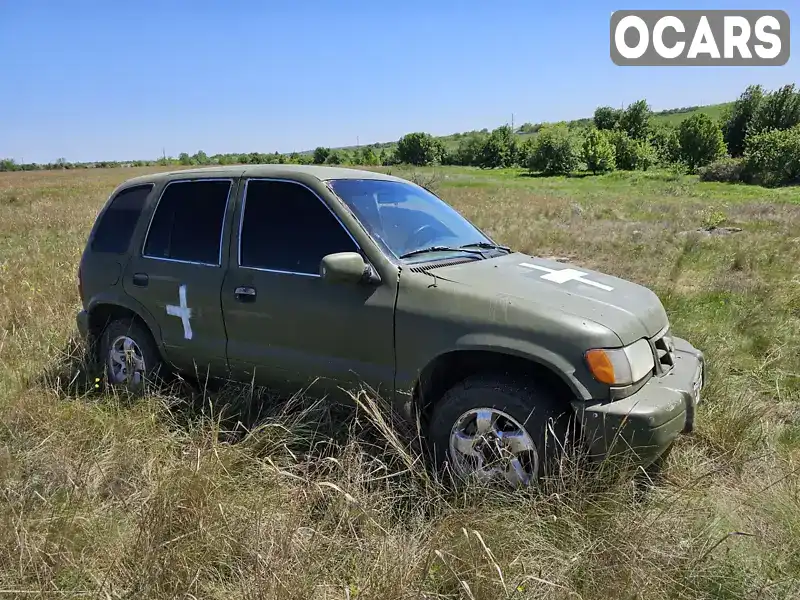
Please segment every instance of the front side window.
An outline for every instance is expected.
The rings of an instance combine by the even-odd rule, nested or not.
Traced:
[[[145,244],[143,255],[152,258],[159,258],[218,266],[221,261],[221,247],[223,224],[230,191],[232,184],[231,180],[198,180],[192,181],[170,183],[163,193],[152,220]]]
[[[409,183],[383,180],[340,179],[327,181],[333,191],[352,211],[372,237],[394,256],[402,258],[405,254],[434,246],[452,247],[457,254],[459,247],[477,244],[492,244],[490,240],[457,211],[435,195],[420,187]]]
[[[322,258],[328,254],[340,252],[358,252],[358,247],[338,220],[316,195],[304,186],[290,182],[263,180],[248,180],[240,236],[240,266],[300,274],[318,275]]]

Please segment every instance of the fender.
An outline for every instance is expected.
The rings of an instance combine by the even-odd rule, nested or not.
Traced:
[[[157,322],[151,313],[140,303],[126,294],[119,293],[112,290],[108,290],[98,294],[91,299],[86,310],[91,315],[94,310],[100,305],[112,305],[127,309],[139,316],[148,328],[162,356],[166,356],[165,348],[162,341],[162,336],[160,328]]]
[[[575,376],[575,368],[566,358],[530,341],[489,333],[472,333],[459,337],[453,346],[445,349],[426,362],[426,366],[445,354],[461,351],[477,350],[510,355],[529,360],[537,363],[553,372],[572,390],[576,398],[590,400],[592,396],[590,391]]]

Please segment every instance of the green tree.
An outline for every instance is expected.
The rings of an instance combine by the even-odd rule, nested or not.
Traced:
[[[609,106],[601,106],[596,109],[594,113],[593,120],[595,127],[600,130],[612,130],[616,129],[619,123],[622,111]]]
[[[328,158],[331,153],[330,148],[324,147],[318,147],[314,150],[313,157],[313,164],[322,164],[326,163]]]
[[[325,163],[331,165],[338,165],[344,163],[344,157],[342,152],[335,150],[331,150],[326,158]]]
[[[582,157],[588,169],[594,173],[612,171],[616,168],[615,150],[613,145],[606,130],[593,129],[585,136],[582,148]]]
[[[396,153],[399,162],[413,165],[422,166],[433,164],[440,163],[444,150],[443,143],[429,134],[424,132],[415,132],[404,135],[398,142]]]
[[[619,129],[625,131],[629,137],[635,140],[646,140],[649,133],[650,125],[651,109],[645,100],[640,100],[631,104],[621,113],[618,125]]]
[[[478,166],[480,162],[484,145],[487,139],[487,135],[476,133],[462,137],[455,151],[453,160],[455,164],[466,166]]]
[[[784,86],[773,92],[766,94],[758,104],[757,108],[750,124],[750,131],[754,134],[765,132],[771,129],[788,130],[800,123],[800,92],[796,88],[794,83]]]
[[[724,140],[729,154],[734,157],[740,157],[744,154],[746,140],[751,122],[759,107],[764,96],[764,91],[762,85],[750,85],[737,99],[724,120],[722,128]]]
[[[180,152],[178,159],[180,164],[185,166],[192,165],[192,158],[186,152],[182,152],[181,154]]]
[[[494,129],[491,133],[485,140],[480,150],[479,159],[479,166],[483,168],[506,168],[514,165],[517,157],[517,144],[516,139],[510,126],[506,125]]]
[[[529,167],[534,146],[534,137],[528,137],[518,144],[517,154],[518,165],[525,167]]]
[[[564,122],[544,126],[537,135],[530,150],[528,165],[529,170],[533,172],[540,172],[546,175],[568,174],[577,168],[579,159],[576,142],[574,136]]]
[[[655,151],[653,147],[648,141],[644,140],[632,139],[625,131],[619,130],[611,133],[611,141],[615,149],[616,168],[629,171],[638,170],[646,170],[655,163],[656,159]]]
[[[358,158],[358,164],[369,166],[375,166],[380,164],[377,156],[373,148],[369,147],[363,147],[360,151]]]
[[[696,113],[681,122],[679,130],[680,152],[682,159],[693,173],[699,167],[705,166],[725,155],[726,149],[722,132],[718,124],[710,117],[703,113]]]
[[[678,132],[678,128],[669,124],[660,124],[651,127],[649,138],[649,142],[653,148],[658,162],[665,164],[671,164],[680,161],[680,145]]]

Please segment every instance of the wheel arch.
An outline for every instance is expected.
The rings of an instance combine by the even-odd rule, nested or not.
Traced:
[[[89,317],[88,322],[90,338],[94,341],[98,340],[109,323],[122,318],[129,318],[141,324],[150,336],[156,348],[163,359],[164,355],[159,328],[154,319],[145,308],[135,301],[117,296],[103,295],[93,299],[87,309]]]
[[[412,390],[412,412],[426,423],[432,408],[448,389],[472,375],[494,373],[529,378],[534,378],[559,391],[559,396],[564,398],[565,405],[572,406],[571,401],[589,398],[589,393],[572,374],[572,370],[565,359],[555,356],[547,356],[547,352],[536,352],[528,349],[506,345],[477,344],[448,350],[439,354],[430,360],[421,370]]]

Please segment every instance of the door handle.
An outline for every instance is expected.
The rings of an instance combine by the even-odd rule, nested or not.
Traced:
[[[234,294],[237,300],[244,302],[250,302],[255,300],[256,296],[256,290],[254,287],[246,286],[240,286],[235,289]]]
[[[133,285],[140,287],[147,287],[149,280],[149,276],[145,273],[134,273],[132,279]]]

